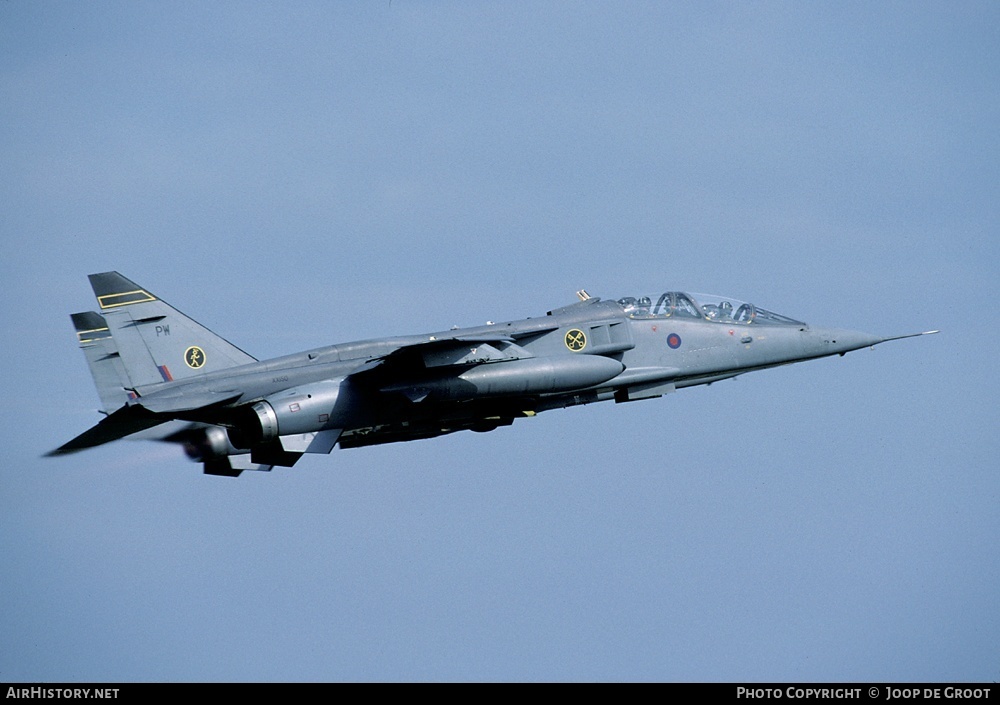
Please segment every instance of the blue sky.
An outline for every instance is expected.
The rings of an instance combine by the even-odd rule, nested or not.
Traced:
[[[442,2],[274,3],[24,2],[0,2],[1,312],[8,335],[0,492],[0,679],[11,681],[453,681],[995,681],[1000,678],[998,392],[994,347],[1000,190],[1000,8],[989,2],[781,3]],[[123,442],[57,460],[39,457],[98,421],[97,400],[67,314],[95,307],[86,274],[117,269],[259,358],[337,342],[529,317],[573,301],[577,288],[605,298],[676,289],[722,292],[813,323],[890,335],[940,328],[943,334],[752,375],[646,402],[553,411],[497,431],[307,457],[294,468],[230,480],[205,476],[174,447]]]

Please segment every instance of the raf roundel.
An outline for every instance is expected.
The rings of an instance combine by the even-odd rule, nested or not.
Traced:
[[[672,349],[678,349],[681,345],[681,339],[679,335],[675,333],[670,333],[667,338],[667,345]]]
[[[197,369],[203,367],[206,361],[206,357],[204,352],[199,346],[191,346],[184,352],[184,361],[190,368]]]

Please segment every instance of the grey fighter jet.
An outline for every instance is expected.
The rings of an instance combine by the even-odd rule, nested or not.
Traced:
[[[849,352],[888,341],[938,332],[883,337],[847,330],[818,328],[733,298],[674,291],[605,301],[578,291],[579,301],[534,318],[434,333],[345,343],[259,361],[115,271],[89,276],[100,311],[72,314],[72,320],[102,402],[105,419],[49,455],[66,454],[120,439],[151,439],[183,444],[190,458],[203,463],[207,475],[238,476],[242,471],[292,466],[305,453],[329,453],[336,445],[347,448],[433,437],[461,430],[489,431],[543,411],[602,401],[626,402],[655,398],[685,387],[712,383],[753,371]]]

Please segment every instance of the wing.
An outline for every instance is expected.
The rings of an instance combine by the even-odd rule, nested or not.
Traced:
[[[460,430],[488,431],[512,423],[515,418],[534,416],[540,408],[541,399],[598,385],[620,374],[624,367],[619,361],[597,355],[566,354],[551,356],[537,356],[520,345],[514,336],[457,336],[404,346],[382,357],[370,360],[346,379],[367,397],[380,399],[380,423],[371,426],[346,430],[338,442],[344,448],[438,436]],[[532,331],[531,335],[539,335],[552,329]]]

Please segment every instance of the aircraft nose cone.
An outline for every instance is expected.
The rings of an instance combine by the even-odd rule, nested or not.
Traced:
[[[817,329],[813,328],[811,332],[814,346],[824,354],[831,354],[844,353],[872,346],[884,341],[882,337],[858,331],[844,329],[822,328]]]

